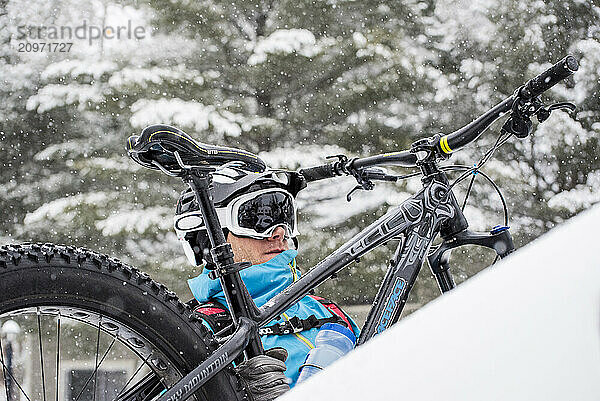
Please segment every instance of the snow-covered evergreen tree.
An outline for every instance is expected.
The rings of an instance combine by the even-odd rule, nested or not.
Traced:
[[[179,1],[117,4],[104,0],[60,0],[35,8],[22,0],[9,0],[2,3],[0,45],[1,92],[5,100],[0,107],[0,150],[3,158],[0,179],[1,236],[14,241],[32,240],[73,243],[120,256],[158,276],[179,292],[185,288],[183,278],[190,273],[171,229],[174,204],[184,184],[156,172],[143,170],[126,158],[125,139],[153,122],[176,125],[202,142],[233,146],[259,153],[271,167],[299,168],[322,163],[327,155],[365,156],[407,148],[414,139],[459,128],[507,96],[519,85],[571,51],[582,61],[571,90],[562,85],[552,90],[546,99],[577,101],[579,108],[575,118],[558,111],[528,139],[503,146],[486,168],[505,190],[520,245],[600,199],[598,147],[600,41],[597,8],[593,4],[531,1],[510,2],[390,1]],[[352,178],[314,184],[299,196],[301,211],[301,266],[310,266],[386,210],[420,188],[418,179],[397,185],[381,184],[371,193],[357,193],[348,205],[344,196],[354,185]],[[17,25],[75,25],[85,21],[97,25],[117,25],[129,19],[148,33],[143,39],[77,41],[69,54],[16,53]],[[364,303],[374,295],[390,254],[382,248],[342,274],[353,276],[321,289],[335,298]],[[474,229],[486,230],[490,221],[501,223],[492,189],[476,185],[467,213]],[[489,134],[481,143],[455,155],[450,161],[471,165],[496,138]],[[415,291],[421,299],[433,296],[436,287],[426,279]],[[485,263],[470,258],[460,275],[470,275]]]

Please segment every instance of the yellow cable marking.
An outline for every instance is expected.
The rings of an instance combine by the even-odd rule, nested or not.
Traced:
[[[448,135],[444,136],[440,139],[440,146],[443,151],[448,154],[452,152],[448,144],[447,136]]]
[[[309,349],[314,349],[315,347],[307,338],[298,333],[295,333],[293,334],[297,337],[308,346]],[[286,313],[281,313],[288,322],[290,319],[287,315]]]
[[[154,135],[160,133],[166,133],[174,135],[180,138],[185,140],[190,143],[203,152],[209,154],[209,151],[201,147],[195,142],[186,137],[171,131],[165,130],[157,131],[152,133],[148,139],[148,141],[151,141]],[[258,159],[258,157],[254,155],[250,154],[242,153],[238,151],[226,150],[214,150],[218,153],[230,153],[238,155],[246,156]]]

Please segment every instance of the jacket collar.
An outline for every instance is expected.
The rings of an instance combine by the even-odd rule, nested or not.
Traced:
[[[258,308],[275,296],[300,277],[300,273],[296,268],[296,261],[297,251],[292,249],[281,253],[265,263],[254,265],[240,272],[241,277]],[[216,300],[226,306],[225,297],[218,279],[213,280],[208,277],[209,270],[205,268],[200,275],[192,279],[188,280],[188,284],[195,298],[201,303],[211,300]]]

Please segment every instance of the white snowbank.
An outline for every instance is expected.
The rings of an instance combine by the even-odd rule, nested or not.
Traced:
[[[596,206],[547,234],[494,267],[486,270],[402,321],[312,379],[282,397],[280,401],[355,400],[530,400],[597,400],[600,392],[600,256],[596,250],[600,206]]]

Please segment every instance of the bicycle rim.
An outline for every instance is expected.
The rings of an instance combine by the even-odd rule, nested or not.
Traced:
[[[150,375],[156,375],[153,388],[147,388],[149,394],[158,394],[165,388],[174,384],[183,374],[152,342],[123,323],[102,314],[85,308],[50,304],[23,308],[0,314],[0,327],[5,328],[2,340],[1,373],[5,400],[35,400],[54,401],[61,400],[84,401],[106,401],[118,399]]]
[[[50,244],[0,246],[0,328],[5,327],[0,356],[0,400],[49,401],[152,400],[205,359],[218,346],[211,334],[176,296],[144,273],[113,258],[84,249]],[[197,400],[242,400],[244,393],[231,367],[226,367],[194,394]]]

